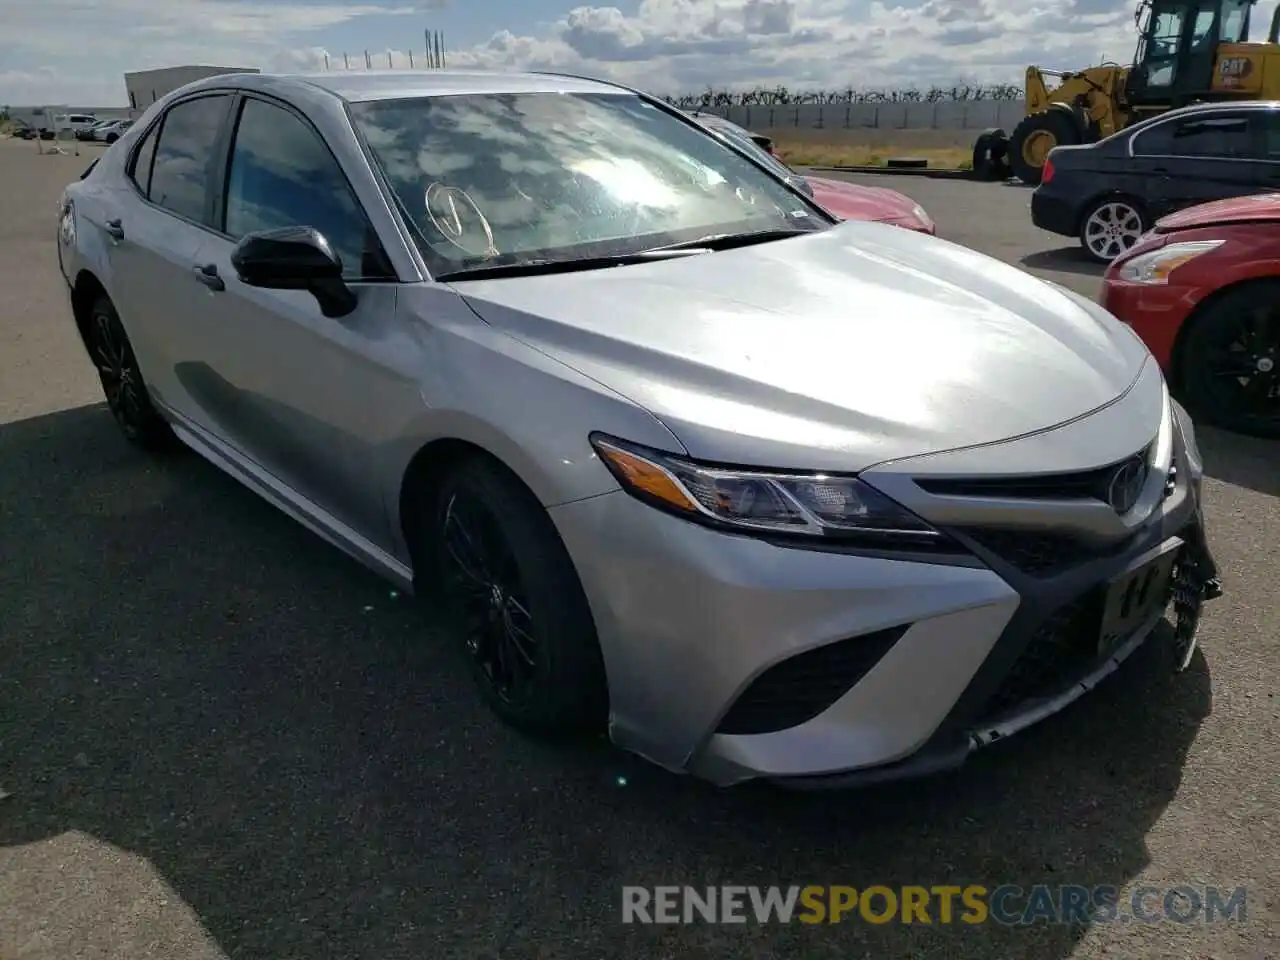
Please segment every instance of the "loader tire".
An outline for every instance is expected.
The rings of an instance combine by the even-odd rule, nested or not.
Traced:
[[[1050,150],[1057,146],[1077,144],[1081,142],[1082,136],[1071,116],[1061,110],[1051,109],[1027,116],[1015,128],[1009,144],[1008,158],[1015,176],[1026,184],[1034,186],[1041,182],[1044,163]]]
[[[992,128],[984,131],[975,141],[972,160],[972,168],[975,179],[989,181],[1006,180],[1010,174],[1007,161],[1008,145],[1008,136],[1002,128]]]

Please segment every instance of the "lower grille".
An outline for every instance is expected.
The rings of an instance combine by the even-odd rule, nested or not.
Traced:
[[[1057,694],[1085,675],[1099,659],[1098,644],[1104,592],[1097,590],[1055,612],[1036,632],[980,714],[984,718],[994,718],[1028,701]]]
[[[957,531],[1006,562],[1027,574],[1038,577],[1045,577],[1069,567],[1120,552],[1130,543],[1129,538],[1103,548],[1067,534],[995,528],[968,528]]]
[[[769,733],[791,728],[807,722],[825,711],[867,674],[905,633],[909,625],[897,627],[834,642],[786,659],[761,673],[735,701],[718,726],[717,733],[736,735]]]

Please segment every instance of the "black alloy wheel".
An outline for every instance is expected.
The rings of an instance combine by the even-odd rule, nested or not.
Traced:
[[[169,429],[153,407],[129,339],[110,300],[102,296],[93,305],[90,312],[87,339],[92,360],[96,366],[107,404],[120,430],[129,441],[144,447],[161,447],[172,437]]]
[[[1209,303],[1201,314],[1193,317],[1181,353],[1181,377],[1189,406],[1219,427],[1250,436],[1280,439],[1280,280],[1247,284],[1229,291]]]
[[[607,686],[593,620],[577,573],[546,510],[517,479],[498,463],[478,456],[453,469],[436,490],[431,528],[427,533],[434,546],[434,587],[458,636],[471,674],[490,707],[505,721],[527,732],[553,734],[585,733],[601,726],[607,707]]]
[[[517,703],[526,698],[537,667],[538,645],[526,592],[516,560],[496,518],[481,500],[464,490],[453,491],[443,506],[440,535],[448,565],[445,585],[455,605],[466,651],[494,695],[506,704]]]

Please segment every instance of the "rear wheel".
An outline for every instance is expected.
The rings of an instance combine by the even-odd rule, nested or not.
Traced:
[[[158,449],[168,446],[173,438],[170,428],[153,406],[130,342],[111,300],[102,295],[91,305],[86,331],[86,340],[92,360],[96,366],[107,404],[120,430],[129,441],[149,449]]]
[[[1016,127],[1009,142],[1009,161],[1015,176],[1028,185],[1038,185],[1041,181],[1044,164],[1050,150],[1058,146],[1077,144],[1081,142],[1082,137],[1072,117],[1061,110],[1048,110],[1026,116]]]
[[[522,484],[497,463],[478,456],[455,467],[437,489],[424,540],[432,559],[433,585],[460,639],[473,678],[488,705],[508,724],[531,733],[563,735],[600,729],[607,714],[607,684],[593,619],[571,559],[545,509]]]
[[[1252,436],[1280,439],[1280,281],[1260,281],[1229,290],[1210,302],[1192,318],[1179,352],[1178,379],[1189,408],[1215,426]]]
[[[1109,263],[1133,247],[1150,227],[1150,221],[1143,205],[1133,199],[1125,197],[1106,197],[1095,202],[1086,210],[1081,220],[1079,238],[1083,249],[1092,259],[1100,263]]]

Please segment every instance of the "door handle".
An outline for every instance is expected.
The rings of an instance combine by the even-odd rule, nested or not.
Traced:
[[[105,222],[104,228],[108,235],[117,241],[123,240],[125,236],[121,220],[119,219],[112,219]]]
[[[1161,167],[1153,168],[1153,173],[1160,176],[1167,179],[1170,175],[1170,171],[1166,168]]]
[[[213,291],[221,291],[225,289],[225,283],[218,274],[217,266],[213,264],[193,265],[193,272],[197,280]]]

